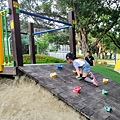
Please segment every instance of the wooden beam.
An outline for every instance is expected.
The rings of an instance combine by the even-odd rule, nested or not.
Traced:
[[[31,58],[30,56],[31,60],[31,63],[34,64],[36,63],[35,51],[35,47],[34,36],[33,37],[34,30],[33,23],[28,23],[28,29],[30,34],[29,38],[30,44],[30,52]]]
[[[73,11],[70,11],[68,14],[68,22],[72,24],[74,26],[70,27],[69,28],[69,32],[70,46],[70,50],[76,57],[76,47],[75,34],[75,27],[74,22],[75,24],[74,15]]]
[[[22,49],[21,37],[20,32],[20,25],[19,16],[19,12],[18,1],[16,0],[8,0],[10,11],[11,15],[10,13],[10,24],[12,36],[12,42],[13,52],[14,62],[16,67],[21,66],[23,66],[23,62]]]
[[[17,73],[18,70],[17,67],[8,66],[4,66],[3,69],[2,73],[1,71],[0,74],[1,75],[17,75],[18,71]]]

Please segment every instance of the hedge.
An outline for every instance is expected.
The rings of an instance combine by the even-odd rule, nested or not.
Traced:
[[[62,63],[67,62],[63,59],[61,59],[50,56],[46,55],[38,54],[36,54],[36,63]],[[30,64],[31,63],[30,60],[30,55],[28,54],[24,54],[23,57],[23,63],[26,64]],[[11,62],[13,60],[13,56],[11,54],[10,59]],[[6,59],[7,61],[7,56]]]

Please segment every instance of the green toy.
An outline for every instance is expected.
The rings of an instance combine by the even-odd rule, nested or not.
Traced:
[[[79,81],[83,79],[84,78],[80,77],[76,79],[79,80]]]
[[[102,94],[104,95],[108,94],[108,91],[107,91],[103,89],[102,90]]]
[[[104,106],[104,109],[108,112],[110,112],[112,110],[111,106]]]

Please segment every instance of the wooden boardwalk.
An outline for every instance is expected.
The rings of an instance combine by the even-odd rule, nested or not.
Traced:
[[[63,69],[59,70],[60,69],[56,69],[56,64],[52,65],[33,65],[29,66],[19,67],[19,69],[27,75],[31,77],[42,86],[46,88],[46,89],[54,94],[63,101],[88,118],[88,119],[93,120],[119,120],[120,118],[120,84],[116,83],[115,81],[109,80],[110,81],[106,84],[103,84],[102,81],[104,77],[104,76],[101,75],[97,73],[94,73],[96,77],[100,84],[100,86],[98,87],[96,87],[93,85],[84,81],[80,81],[76,80],[75,75],[71,70],[73,69],[72,65],[70,64],[63,64]],[[73,89],[75,86],[81,86],[82,88],[81,92],[79,93],[75,93],[74,94]],[[112,111],[111,112],[107,112],[104,108],[105,105],[111,106],[112,107]],[[50,73],[54,73],[52,72],[56,72],[58,76],[56,78],[52,78],[50,77]],[[103,95],[101,91],[104,89],[108,91],[108,93],[107,95]]]

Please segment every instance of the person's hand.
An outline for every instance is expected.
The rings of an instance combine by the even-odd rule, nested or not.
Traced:
[[[81,76],[76,76],[76,78],[79,78]]]
[[[74,70],[71,71],[74,73],[76,73],[76,71]]]

